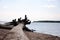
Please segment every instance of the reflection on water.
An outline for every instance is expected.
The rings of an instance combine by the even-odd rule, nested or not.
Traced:
[[[44,33],[53,35],[60,36],[60,23],[32,23],[29,25],[27,25],[28,28],[36,30],[36,32]]]

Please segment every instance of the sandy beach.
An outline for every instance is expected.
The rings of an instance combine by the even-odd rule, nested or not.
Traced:
[[[55,36],[46,34],[38,33],[34,32],[30,32],[24,31],[24,32],[30,40],[60,40],[60,37]],[[5,35],[11,30],[5,29],[0,29],[0,40],[3,40]]]

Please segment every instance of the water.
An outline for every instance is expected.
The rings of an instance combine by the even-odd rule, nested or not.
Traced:
[[[29,25],[27,25],[28,28],[36,30],[36,32],[42,33],[49,34],[57,36],[60,36],[60,23],[32,23]]]
[[[1,21],[0,20],[0,24],[5,24],[7,22]]]

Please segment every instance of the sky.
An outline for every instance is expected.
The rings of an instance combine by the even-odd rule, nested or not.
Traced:
[[[28,19],[32,20],[30,21],[39,20],[60,20],[60,0],[0,0],[0,21],[11,21],[11,20],[16,18],[16,19],[20,17],[24,18],[25,13],[28,17]]]

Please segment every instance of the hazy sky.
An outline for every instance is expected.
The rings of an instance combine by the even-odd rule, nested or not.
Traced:
[[[29,19],[33,21],[34,20],[60,20],[60,0],[0,0],[0,20],[3,21],[9,21],[16,18],[23,17],[24,17],[25,13],[27,15]]]

